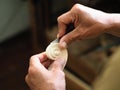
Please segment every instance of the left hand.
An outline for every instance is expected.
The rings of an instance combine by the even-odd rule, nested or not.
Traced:
[[[66,63],[66,60],[62,59],[63,58],[53,61],[48,59],[45,52],[42,53],[37,55],[35,55],[30,58],[30,62],[29,66],[30,65],[28,70],[28,74],[26,75],[26,79],[25,77],[27,83],[31,90],[65,90],[65,76],[63,70]]]

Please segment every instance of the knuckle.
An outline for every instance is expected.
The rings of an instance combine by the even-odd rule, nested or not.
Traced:
[[[77,3],[73,6],[73,8],[77,8],[81,5]]]
[[[75,4],[72,9],[74,12],[78,13],[79,10],[80,12],[80,4]]]
[[[30,57],[30,61],[32,61],[36,58],[34,54],[33,56]]]
[[[68,16],[69,11],[59,16],[57,19],[58,22],[62,23],[66,22],[64,20],[69,17]]]
[[[64,15],[62,15],[58,17],[57,20],[58,22],[62,22],[62,16]]]
[[[25,81],[28,82],[28,75],[25,76]]]
[[[36,55],[32,55],[34,56],[31,56],[29,60],[31,61],[29,61],[31,66],[33,66],[36,59]]]
[[[57,19],[58,22],[60,19],[60,15]]]
[[[64,39],[64,41],[68,44],[73,43],[71,42],[75,41],[75,37],[70,35],[67,35]]]
[[[34,68],[36,67],[30,66],[28,70],[28,74],[31,75],[32,75],[36,74],[36,70],[38,70]]]

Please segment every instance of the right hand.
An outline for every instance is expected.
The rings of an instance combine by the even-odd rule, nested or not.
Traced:
[[[77,4],[73,6],[71,10],[58,17],[58,27],[59,31],[57,37],[60,38],[61,36],[60,45],[63,47],[65,47],[72,42],[76,40],[87,39],[93,38],[98,36],[103,33],[108,29],[109,25],[109,19],[108,14],[101,11],[97,10],[84,6],[80,4]],[[75,28],[75,29],[70,32],[66,34],[64,34],[68,31],[66,31],[67,25],[71,24],[69,23],[73,23]]]

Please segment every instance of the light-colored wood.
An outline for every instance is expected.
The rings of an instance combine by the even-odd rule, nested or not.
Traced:
[[[92,90],[120,90],[120,46],[113,55],[112,55],[108,61],[108,62],[101,73],[101,74],[96,80],[93,85],[94,89]]]
[[[64,70],[66,77],[66,90],[91,90],[91,87],[84,82],[79,78],[74,75],[70,72],[66,70]]]
[[[52,42],[47,46],[46,51],[45,51],[48,58],[52,60],[57,60],[57,59],[62,57],[66,62],[68,58],[68,52],[66,48],[62,48],[60,47],[58,42],[54,41]]]
[[[80,77],[81,77],[87,82],[91,84],[94,80],[97,75],[97,73],[91,66],[84,62],[85,61],[80,58],[77,58],[73,57],[69,52],[69,61],[68,59],[66,67],[72,71]]]

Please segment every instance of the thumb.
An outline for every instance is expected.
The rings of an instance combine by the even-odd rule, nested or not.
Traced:
[[[50,65],[49,69],[50,71],[54,71],[63,70],[66,64],[67,60],[63,59],[65,58],[61,58],[56,60]]]
[[[78,39],[79,39],[80,33],[77,31],[79,31],[78,28],[75,28],[74,30],[66,34],[61,38],[59,44],[60,42],[60,46],[65,48],[70,44]]]

